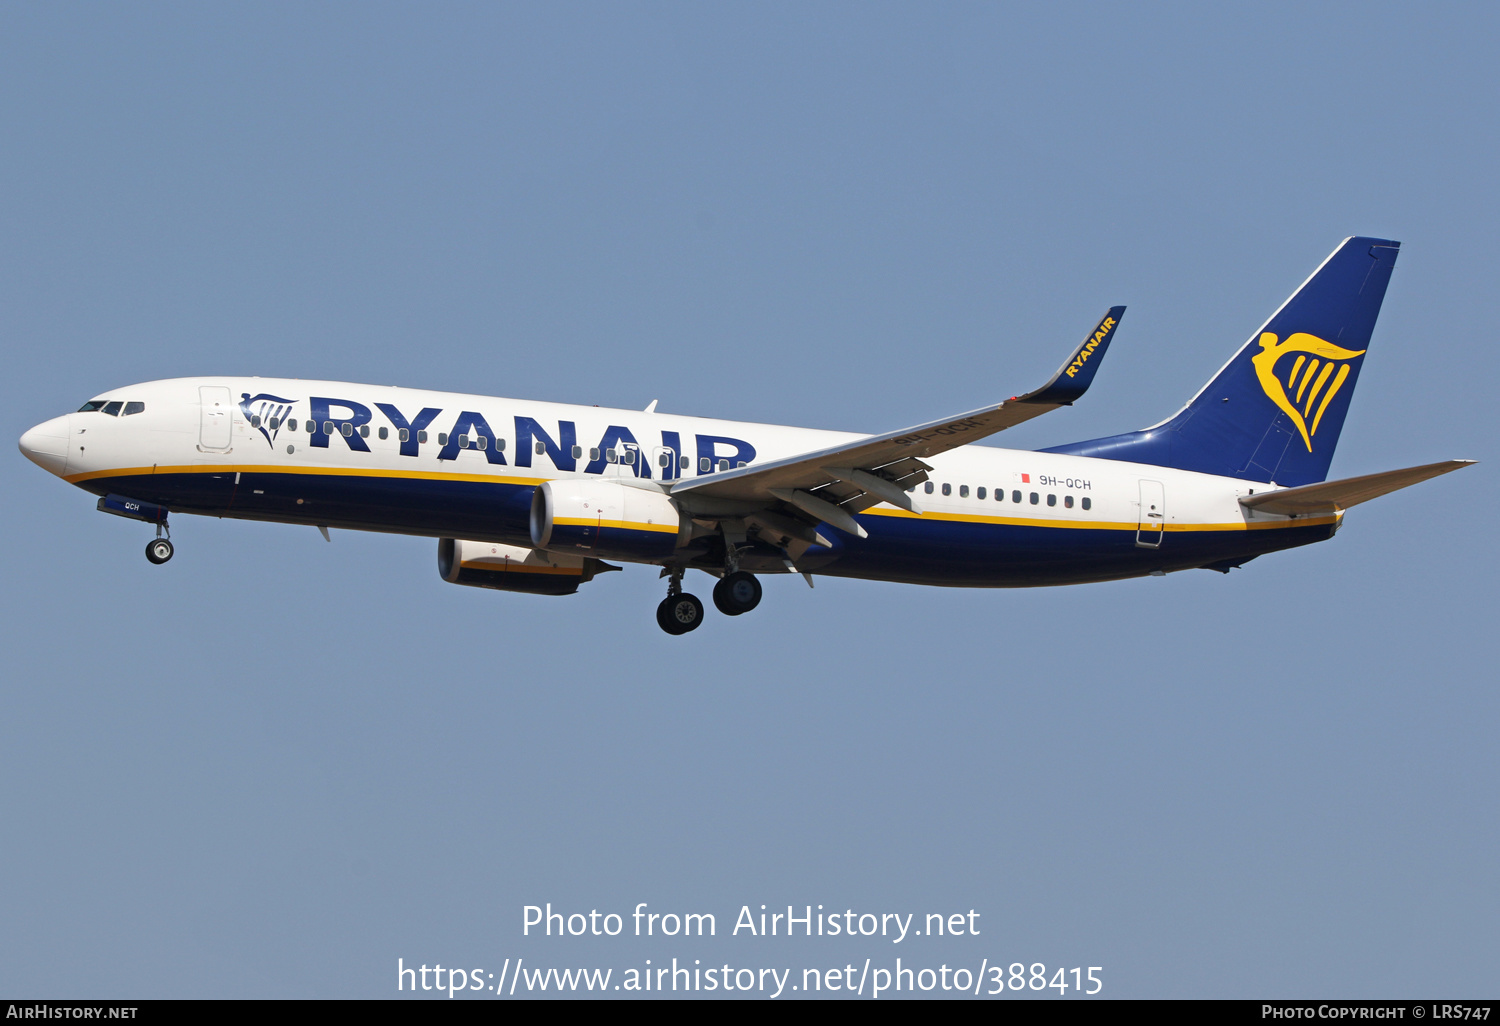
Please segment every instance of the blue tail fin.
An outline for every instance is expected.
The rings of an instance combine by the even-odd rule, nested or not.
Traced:
[[[1151,428],[1047,449],[1042,451],[1108,458],[1294,486],[1325,480],[1400,245],[1396,242],[1354,236],[1344,241],[1207,385],[1176,416]]]

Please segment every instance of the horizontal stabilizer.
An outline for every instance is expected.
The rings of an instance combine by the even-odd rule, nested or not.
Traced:
[[[1283,515],[1326,514],[1336,512],[1434,477],[1472,465],[1478,461],[1468,460],[1450,460],[1427,465],[1296,487],[1242,497],[1239,501],[1244,507],[1259,512]]]

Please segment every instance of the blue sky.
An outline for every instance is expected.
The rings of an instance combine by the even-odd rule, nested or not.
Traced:
[[[1340,477],[1460,456],[1486,463],[1354,510],[1336,540],[1236,570],[1048,591],[952,591],[863,582],[769,579],[761,608],[673,640],[653,623],[662,585],[642,567],[603,577],[565,600],[494,594],[443,584],[432,541],[182,517],[170,565],[145,563],[147,535],[14,454],[0,462],[6,524],[0,782],[0,992],[15,996],[392,996],[396,960],[497,968],[505,958],[619,968],[676,958],[799,967],[878,958],[1102,966],[1109,996],[1436,996],[1487,993],[1500,952],[1495,688],[1494,381],[1496,11],[1487,5],[1045,5],[51,5],[0,10],[0,397],[10,438],[112,386],[214,372],[346,379],[777,422],[876,432],[975,407],[1039,384],[1109,304],[1129,305],[1109,361],[1085,402],[1006,433],[1007,446],[1038,447],[1140,427],[1174,412],[1345,235],[1383,235],[1405,244],[1332,470]],[[742,904],[899,912],[980,911],[983,933],[907,951],[859,941],[758,942],[722,936]],[[521,906],[549,902],[562,909],[713,911],[722,935],[702,943],[521,937]]]

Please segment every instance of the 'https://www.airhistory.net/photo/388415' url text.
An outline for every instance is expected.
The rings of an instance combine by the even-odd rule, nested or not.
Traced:
[[[397,991],[457,996],[538,996],[544,993],[608,993],[652,995],[719,992],[775,998],[787,994],[878,998],[887,994],[992,997],[1025,992],[1055,996],[1095,996],[1103,991],[1102,966],[1050,966],[1042,962],[992,958],[981,955],[960,965],[919,957],[871,958],[828,965],[771,965],[763,958],[751,966],[720,958],[682,957],[643,959],[632,965],[580,967],[525,956],[499,958],[499,967],[456,968],[436,962],[397,960]],[[973,938],[982,943],[981,913],[975,910],[920,914],[825,909],[824,905],[777,908],[741,906],[729,930],[720,930],[723,919],[712,913],[656,912],[643,902],[628,913],[555,911],[551,904],[522,906],[523,938],[620,937],[665,940],[724,938],[855,938],[901,945],[922,937]]]

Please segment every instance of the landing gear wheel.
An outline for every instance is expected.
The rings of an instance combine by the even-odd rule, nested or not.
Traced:
[[[715,585],[712,596],[715,605],[724,615],[737,616],[755,609],[762,597],[762,587],[754,575],[744,571],[736,571],[725,576]]]
[[[147,560],[154,564],[162,564],[171,559],[174,553],[174,548],[170,540],[163,538],[158,538],[151,541],[147,546],[145,551]]]
[[[681,593],[664,599],[657,608],[657,622],[666,633],[679,636],[695,629],[703,622],[704,608],[700,600],[691,594]]]

